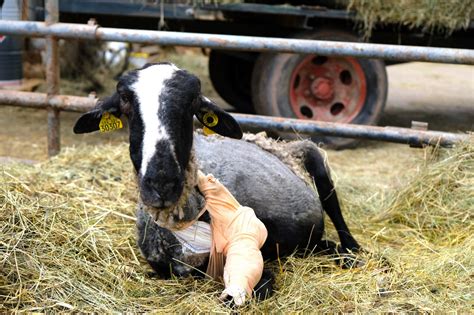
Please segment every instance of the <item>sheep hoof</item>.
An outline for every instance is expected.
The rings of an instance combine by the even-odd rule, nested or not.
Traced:
[[[272,296],[273,294],[273,285],[275,281],[275,277],[273,273],[273,272],[268,269],[264,269],[263,272],[262,276],[260,280],[255,287],[254,293],[253,294],[255,298],[259,301],[262,301]]]
[[[341,267],[344,269],[348,269],[359,268],[363,267],[366,263],[365,261],[353,255],[349,254],[345,254],[339,259]]]
[[[337,255],[338,257],[336,261],[343,269],[350,269],[363,267],[366,263],[365,261],[353,254],[354,253],[362,252],[363,250],[361,248],[357,248],[357,249],[353,251],[349,251],[346,249],[339,246],[338,246],[336,250]]]

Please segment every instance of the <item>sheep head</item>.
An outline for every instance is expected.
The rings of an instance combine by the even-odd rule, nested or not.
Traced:
[[[196,165],[193,160],[193,117],[195,116],[208,128],[221,135],[239,139],[243,136],[240,127],[234,119],[210,100],[201,94],[201,82],[196,76],[169,63],[146,64],[142,69],[131,71],[121,77],[117,85],[117,92],[99,103],[93,110],[81,116],[74,127],[74,133],[85,133],[99,130],[100,121],[105,113],[128,118],[130,150],[130,156],[136,172],[140,196],[140,203],[155,219],[161,226],[169,228],[180,228],[187,221],[192,221],[197,214],[195,207],[200,202],[190,200],[189,195],[197,184]]]

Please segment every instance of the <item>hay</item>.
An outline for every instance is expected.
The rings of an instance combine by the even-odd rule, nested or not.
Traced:
[[[431,33],[438,32],[445,33],[446,36],[459,29],[468,27],[471,19],[474,18],[474,2],[470,0],[399,0],[395,1],[379,0],[344,0],[344,3],[348,2],[347,9],[356,11],[356,20],[360,22],[360,25],[366,39],[370,38],[372,31],[377,24],[393,24],[406,26],[410,29],[416,28],[421,30],[426,33]]]
[[[59,156],[39,165],[8,164],[0,167],[0,311],[79,311],[114,312],[118,311],[147,312],[229,312],[216,300],[223,286],[208,280],[180,279],[162,280],[149,276],[150,269],[140,257],[135,244],[134,217],[136,192],[126,144],[118,146],[84,147],[66,150]],[[343,270],[334,265],[330,257],[289,258],[271,264],[277,275],[277,292],[273,297],[259,304],[254,302],[244,307],[243,311],[262,312],[368,312],[449,311],[470,312],[473,306],[474,232],[472,214],[474,207],[474,146],[467,145],[450,151],[437,151],[433,154],[426,150],[426,159],[417,161],[418,170],[409,167],[393,176],[404,178],[401,182],[383,183],[387,176],[376,185],[359,178],[359,174],[337,172],[337,157],[334,167],[346,214],[355,236],[368,252],[361,255],[367,262],[365,266],[355,270]]]

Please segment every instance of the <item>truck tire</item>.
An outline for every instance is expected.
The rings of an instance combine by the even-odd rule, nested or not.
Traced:
[[[253,68],[257,54],[253,53],[244,53],[216,50],[212,50],[209,57],[209,73],[210,79],[216,91],[224,100],[235,108],[240,112],[247,113],[255,113],[252,104],[251,89],[250,85]]]
[[[294,54],[262,53],[256,61],[252,76],[252,98],[256,114],[315,120],[319,121],[373,125],[377,124],[386,102],[388,82],[385,67],[383,60],[367,59],[358,59],[351,57],[344,57]],[[300,34],[294,38],[346,41],[358,41],[357,37],[350,33],[338,30],[325,30]],[[313,136],[313,141],[325,143],[329,147],[338,149],[352,147],[357,144],[357,140],[352,139],[322,136]],[[287,137],[292,135],[279,134],[279,136]]]

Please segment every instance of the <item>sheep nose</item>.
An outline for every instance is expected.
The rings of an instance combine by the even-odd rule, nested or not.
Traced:
[[[164,208],[164,202],[160,195],[156,193],[151,194],[147,192],[148,193],[143,193],[142,191],[141,196],[142,202],[146,205],[151,207],[158,208]]]
[[[146,205],[161,208],[169,207],[177,202],[183,190],[183,181],[180,181],[176,178],[164,178],[162,177],[144,176],[140,182],[140,191],[142,196],[142,200]]]
[[[145,205],[157,208],[162,208],[166,205],[161,194],[158,187],[148,180],[145,180],[141,186],[140,193],[142,201]]]

